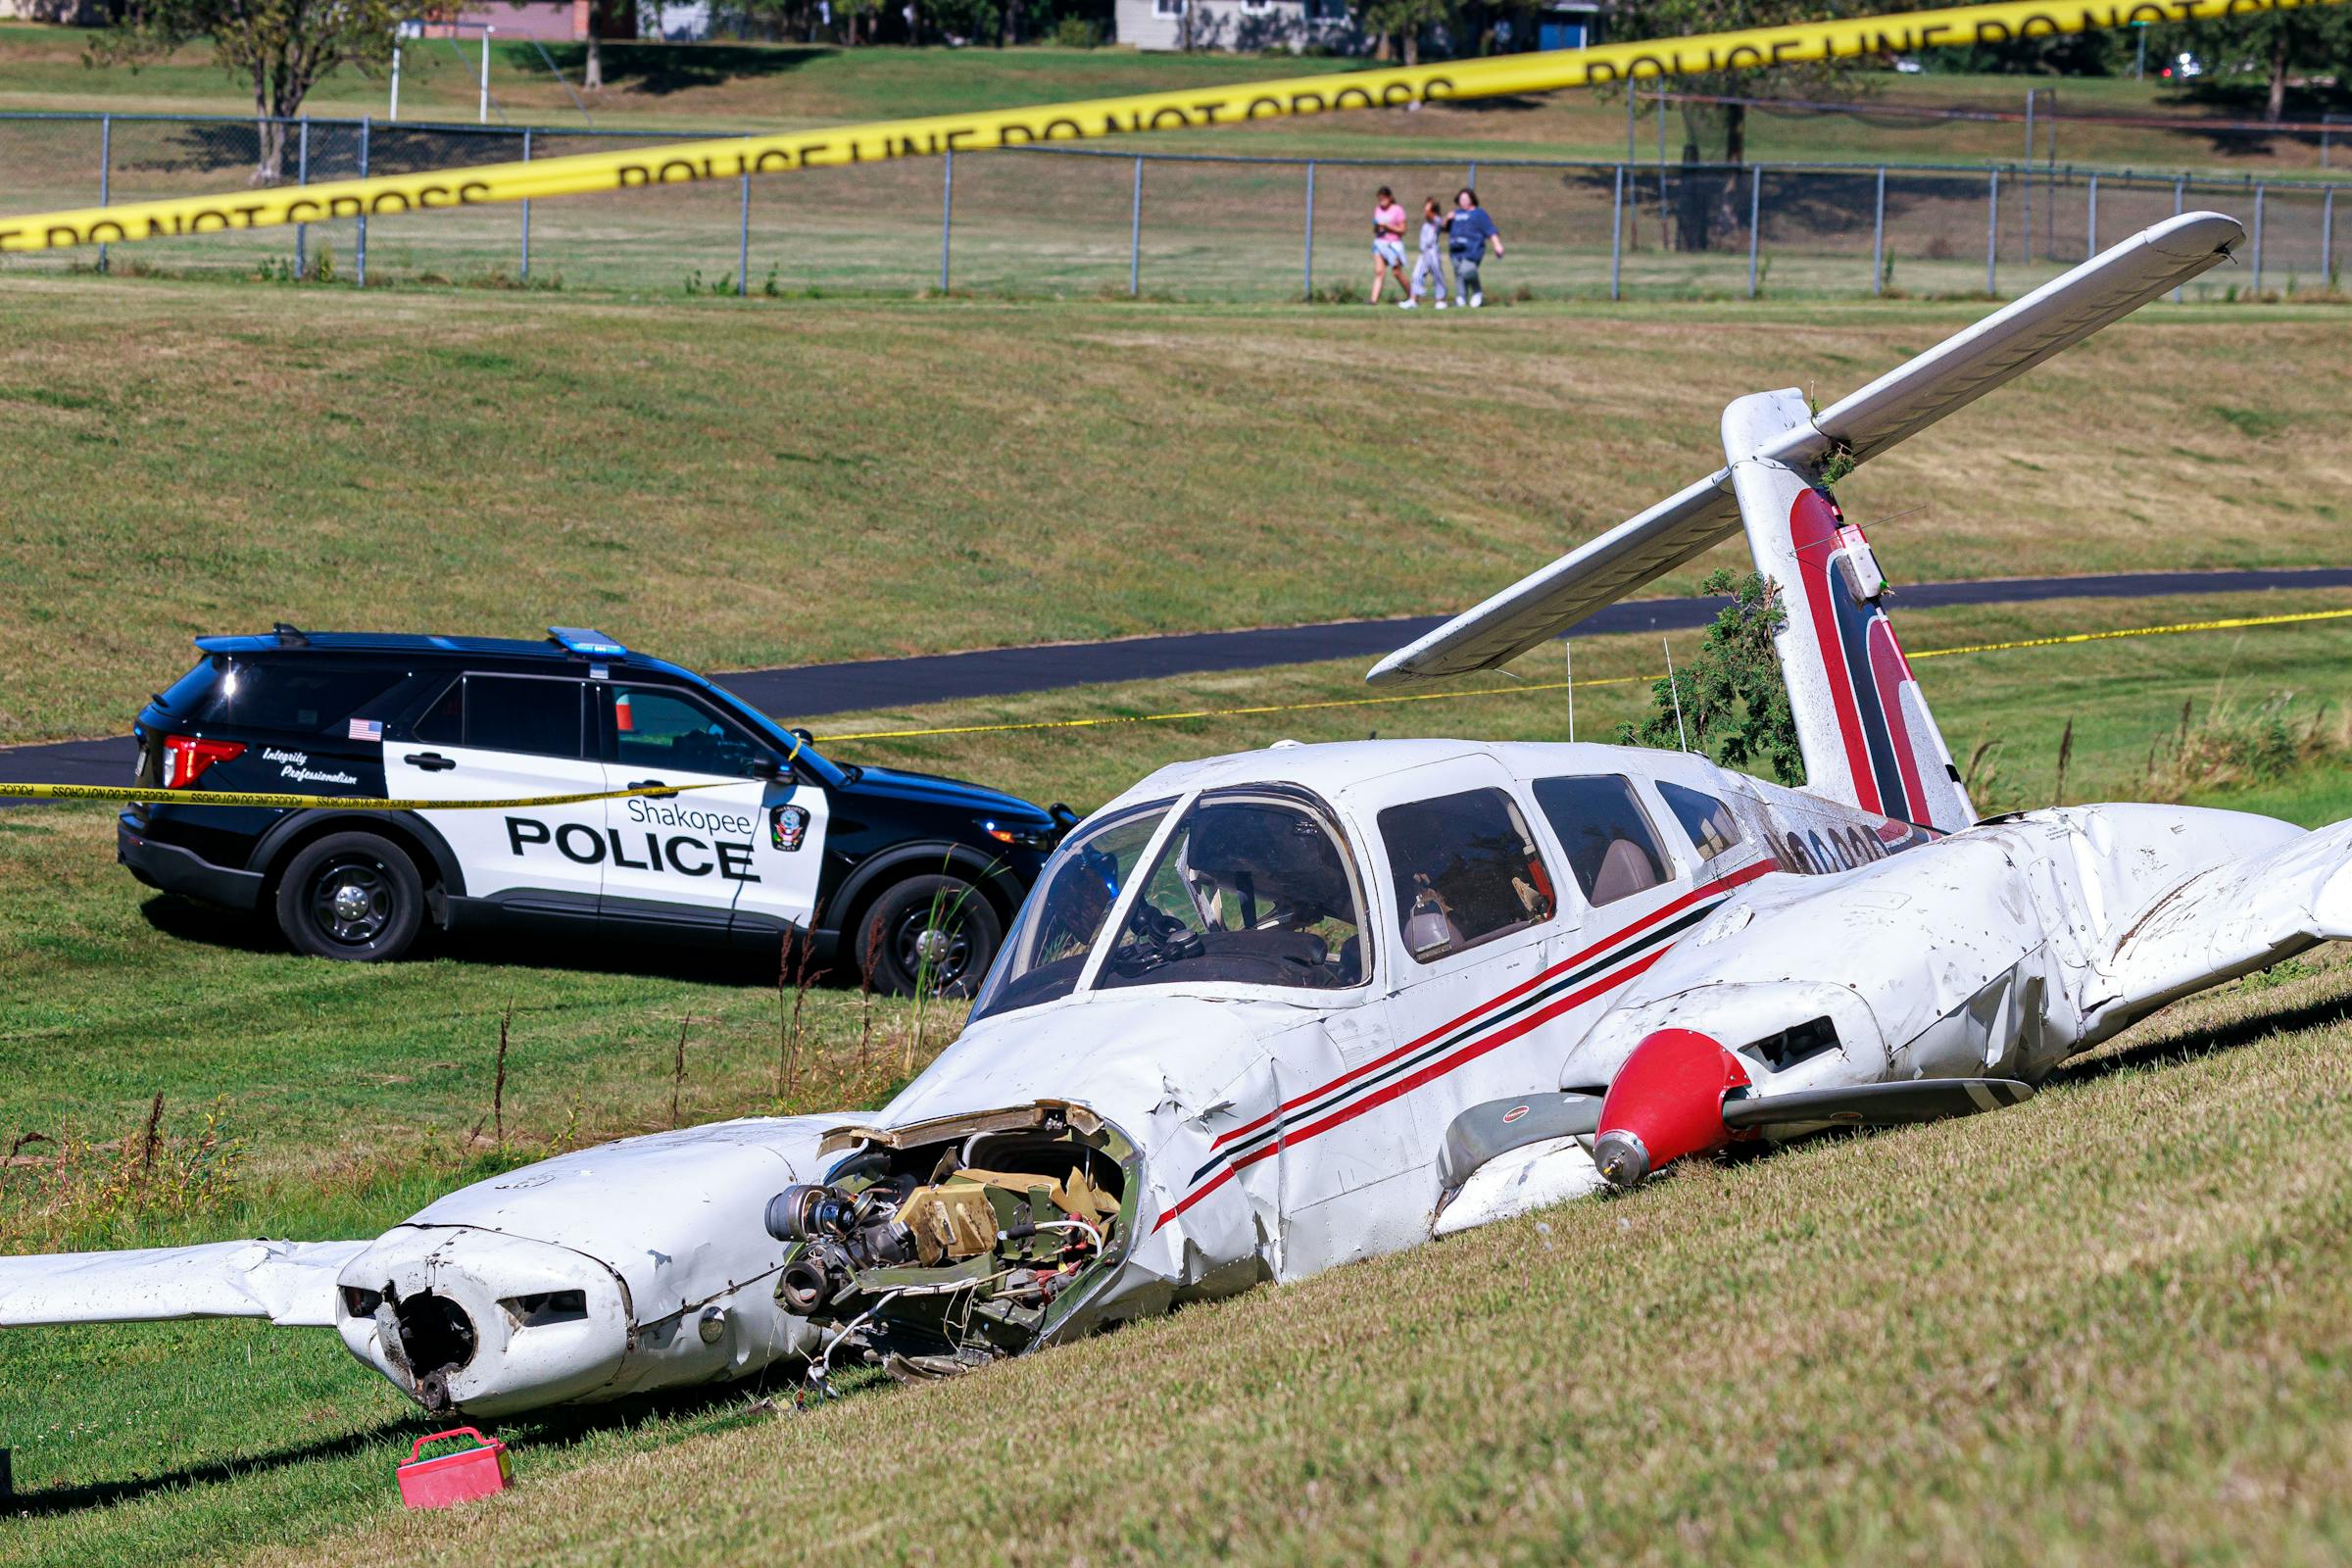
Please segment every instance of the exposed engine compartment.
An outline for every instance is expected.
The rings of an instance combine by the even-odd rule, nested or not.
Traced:
[[[818,1324],[827,1340],[810,1376],[819,1383],[840,1356],[855,1356],[904,1378],[953,1375],[1086,1328],[1085,1305],[1102,1295],[1131,1245],[1141,1182],[1140,1155],[1125,1135],[1082,1106],[1051,1102],[885,1130],[850,1128],[827,1139],[827,1151],[850,1151],[825,1183],[798,1184],[776,1195],[765,1213],[769,1234],[797,1248],[780,1275],[775,1296],[786,1310]]]

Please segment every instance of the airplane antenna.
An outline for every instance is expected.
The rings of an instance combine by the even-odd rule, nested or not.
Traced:
[[[1573,685],[1573,645],[1571,639],[1563,638],[1568,712],[1568,739],[1571,744],[1575,742],[1575,722]]]
[[[1682,750],[1688,752],[1689,748],[1679,697],[1679,683],[1675,675],[1669,640],[1662,636],[1661,641],[1668,666],[1669,688],[1677,720],[1678,742]]]

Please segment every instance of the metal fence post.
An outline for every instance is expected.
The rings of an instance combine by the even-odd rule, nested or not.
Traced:
[[[1479,165],[1474,161],[1468,165],[1467,170],[1465,183],[1470,189],[1476,189]]]
[[[2086,260],[2098,254],[2097,232],[2098,224],[2098,173],[2094,172],[2089,174],[2087,184],[2086,235]]]
[[[529,198],[524,198],[520,205],[520,279],[527,283],[530,270],[531,205]],[[526,126],[523,131],[521,161],[526,164],[530,163],[533,149],[533,129]]]
[[[101,158],[99,205],[102,209],[110,204],[111,175],[111,114],[101,116]],[[109,270],[108,246],[102,243],[99,248],[98,270],[102,274]]]
[[[1663,74],[1656,78],[1656,125],[1657,168],[1660,175],[1662,201],[1667,138],[1667,88]]]
[[[951,149],[943,157],[943,195],[940,274],[939,289],[944,294],[950,290],[950,265],[953,201],[954,154]]]
[[[2174,185],[2175,203],[2175,217],[2180,216],[2184,210],[2185,179],[2177,178]],[[2184,296],[2184,285],[2179,286],[2173,291],[2172,298],[2175,303],[2182,303]]]
[[[1139,155],[1134,159],[1131,216],[1130,297],[1140,297],[1140,239],[1145,159]]]
[[[1751,166],[1751,194],[1749,218],[1750,239],[1749,249],[1747,297],[1751,300],[1757,298],[1760,232],[1761,165]]]
[[[368,220],[364,207],[357,219],[357,232],[355,252],[355,286],[365,289],[366,283]],[[358,173],[361,178],[368,177],[371,121],[369,117],[363,117],[358,163]]]
[[[2023,262],[2030,267],[2033,262],[2033,189],[2032,167],[2034,154],[2034,111],[2039,89],[2030,89],[2026,109],[2026,153],[2025,175],[2022,188],[2024,243]]]
[[[1997,242],[1999,190],[1998,168],[1989,171],[1986,268],[1986,291],[1988,295],[1997,295]]]
[[[307,185],[310,149],[310,117],[306,115],[301,119],[298,134],[298,185]],[[297,223],[296,229],[295,276],[305,280],[308,276],[307,254],[307,223]]]
[[[2265,206],[2265,185],[2256,183],[2252,237],[2252,293],[2259,296],[2262,291],[2264,265]]]
[[[2322,234],[2320,256],[2320,268],[2324,286],[2332,292],[2334,286],[2332,255],[2333,211],[2335,191],[2332,185],[2324,192],[2322,220]]]
[[[1874,297],[1883,295],[1886,275],[1885,253],[1885,222],[1886,171],[1883,166],[1877,172],[1874,214],[1873,270],[1873,289]]]
[[[1304,298],[1311,302],[1313,295],[1312,274],[1313,257],[1315,189],[1316,165],[1312,160],[1306,164],[1305,176],[1304,270]]]
[[[739,298],[748,296],[748,283],[752,180],[749,172],[741,174],[739,225],[739,260],[737,273],[737,292]]]
[[[1610,299],[1615,301],[1621,298],[1621,270],[1624,194],[1626,166],[1622,164],[1616,167],[1613,194],[1612,224],[1612,243],[1610,272]]]

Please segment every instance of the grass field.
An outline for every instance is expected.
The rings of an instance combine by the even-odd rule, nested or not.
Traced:
[[[10,1333],[0,1409],[26,1516],[0,1537],[0,1561],[371,1560],[428,1552],[509,1560],[839,1561],[846,1546],[909,1560],[1165,1558],[1531,1560],[1607,1550],[1623,1560],[2317,1560],[2343,1540],[2343,1165],[2352,966],[2327,956],[2171,1011],[2014,1116],[1806,1149],[1324,1278],[937,1389],[868,1391],[813,1416],[757,1414],[740,1395],[508,1425],[525,1486],[511,1502],[461,1521],[399,1521],[386,1470],[421,1427],[326,1336],[216,1324]],[[568,1146],[682,1119],[872,1104],[952,1035],[956,1013],[814,991],[785,1093],[776,1092],[785,1012],[763,967],[464,945],[419,962],[370,968],[294,960],[262,937],[145,896],[113,864],[105,811],[58,808],[0,814],[0,1137],[43,1133],[0,1166],[0,1249],[135,1245],[250,1234],[368,1235],[448,1186]],[[2251,702],[2284,692],[2339,727],[2352,692],[2339,622],[1926,660],[1920,673],[1956,747],[2003,738],[2013,805],[2050,797],[2059,724],[2077,718],[2068,799],[2131,798],[2183,700]],[[1556,691],[834,747],[839,755],[965,770],[1087,808],[1158,762],[1275,739],[1453,733],[1557,738],[1566,713]],[[832,733],[1354,700],[1360,669],[1316,666],[843,718]],[[1914,652],[2077,627],[2352,605],[2352,594],[1914,612],[1902,624]],[[1622,637],[1579,643],[1578,733],[1590,738],[1640,703],[1656,645]],[[2308,822],[2352,815],[2352,779],[2337,768],[2292,776],[2260,799]],[[122,1175],[153,1094],[165,1095],[163,1176],[142,1185]],[[514,1010],[502,1152],[489,1119],[499,1018]]]
[[[717,43],[606,46],[607,89],[586,99],[594,125],[646,130],[777,128],[1004,107],[1358,69],[1366,62],[1329,58],[1142,54],[1130,50],[835,48]],[[1390,157],[1403,144],[1416,156],[1617,158],[1627,153],[1624,99],[1611,93],[1575,93],[1257,125],[1227,133],[1157,135],[1150,144],[1191,150]],[[141,68],[86,66],[84,30],[0,24],[0,109],[246,115],[252,99],[198,46]],[[2021,110],[2027,86],[2056,87],[2062,114],[2236,120],[2259,114],[2245,94],[2211,80],[2194,89],[2118,78],[2044,79],[1936,74],[1911,78],[1885,72],[1860,78],[1872,106]],[[2008,162],[2024,154],[2022,124],[1834,116],[1752,116],[1748,155],[1770,161]],[[2059,159],[2091,167],[2169,170],[2225,166],[2233,172],[2309,173],[2319,167],[2318,137],[2083,123],[2062,126]],[[469,123],[476,118],[476,44],[429,40],[404,54],[403,118]],[[530,43],[502,41],[493,47],[492,94],[505,123],[582,124],[580,111]],[[344,71],[323,81],[308,106],[315,116],[383,115],[386,84]],[[1655,122],[1642,108],[1633,157],[1655,156]],[[581,81],[582,48],[550,47],[571,84]],[[1679,109],[1669,115],[1667,158],[1679,160],[1685,129]]]
[[[721,669],[1147,632],[1456,610],[1705,470],[1725,400],[1772,382],[1838,395],[1974,318],[1977,306],[1524,307],[1443,320],[1365,311],[1082,305],[528,301],[466,291],[372,296],[139,281],[0,283],[0,383],[15,498],[0,549],[0,740],[121,733],[144,697],[187,666],[190,635],[271,624],[537,635],[545,625],[588,623],[699,667]],[[2323,308],[2155,308],[1854,476],[1841,490],[1899,581],[2201,565],[2339,564],[2350,451],[2339,436],[2348,373],[2337,316]]]
[[[2101,77],[2036,87],[2100,120],[2064,128],[2064,168],[2037,139],[2038,176],[2006,170],[1997,192],[1982,166],[2022,156],[2015,123],[1920,120],[1912,111],[2017,111],[2026,77],[1861,77],[1867,115],[1755,114],[1747,155],[1760,164],[1828,163],[1841,169],[1697,172],[1685,179],[1642,161],[1679,162],[1687,131],[1680,109],[1626,124],[1622,97],[1577,92],[1149,136],[1086,148],[959,156],[952,200],[938,160],[821,170],[754,182],[749,203],[729,181],[374,220],[363,257],[355,223],[312,224],[299,262],[378,286],[435,284],[633,291],[706,288],[906,297],[937,290],[1018,297],[1125,294],[1253,303],[1364,292],[1370,194],[1385,181],[1417,204],[1472,179],[1515,249],[1491,285],[1519,298],[1734,298],[1747,294],[1752,237],[1757,285],[1779,299],[2018,293],[2181,204],[2222,209],[2254,226],[2262,181],[2260,266],[2194,286],[2192,293],[2341,297],[2332,210],[2316,181],[2317,136],[2241,134],[2212,127],[2250,109],[2225,86],[2188,100],[2147,84]],[[823,124],[1345,68],[1350,61],[1144,55],[1114,50],[856,50],[723,45],[617,47],[593,137],[545,128],[580,120],[530,45],[502,56],[501,89],[516,97],[484,131],[424,128],[471,113],[472,67],[437,40],[411,52],[408,120],[363,136],[356,116],[380,110],[356,75],[326,82],[299,165],[314,179],[612,151],[652,137]],[[104,158],[97,119],[0,118],[0,212],[15,214],[232,191],[253,178],[259,143],[237,105],[206,97],[220,80],[199,50],[137,71],[80,65],[85,33],[0,26],[0,104],[117,109]],[[270,229],[114,246],[107,266],[167,275],[274,276],[297,266],[296,235]],[[0,258],[0,276],[69,273],[97,265],[90,251],[59,250]],[[2190,115],[2198,128],[2177,131],[2119,122],[2129,116]],[[176,107],[229,112],[220,123],[138,118]],[[1615,167],[1562,159],[1630,161],[1620,223]],[[955,232],[943,258],[941,219],[952,207]]]

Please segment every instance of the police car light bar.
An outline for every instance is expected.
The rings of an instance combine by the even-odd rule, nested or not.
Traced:
[[[574,627],[549,627],[549,633],[552,640],[572,654],[594,658],[626,658],[626,648],[600,631]]]

